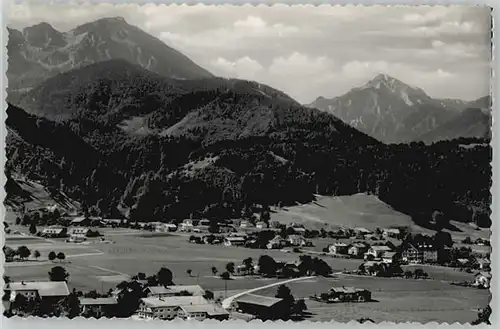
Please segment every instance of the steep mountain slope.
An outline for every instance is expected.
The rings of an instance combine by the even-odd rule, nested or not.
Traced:
[[[55,120],[69,120],[78,118],[103,124],[109,128],[122,130],[132,134],[171,136],[190,135],[192,131],[196,131],[196,137],[206,136],[214,140],[256,135],[262,135],[278,124],[286,115],[280,112],[283,107],[301,107],[293,99],[279,91],[267,86],[248,81],[211,78],[196,80],[180,80],[167,78],[150,72],[123,60],[110,60],[67,72],[48,79],[21,98],[20,106],[33,114]]]
[[[463,111],[457,116],[433,130],[419,137],[416,141],[422,141],[426,143],[431,143],[442,140],[449,140],[462,137],[471,138],[475,137],[488,139],[491,138],[491,131],[492,117],[489,109],[470,108]]]
[[[465,141],[438,144],[428,147],[421,145],[385,145],[346,124],[331,114],[302,106],[281,92],[255,82],[222,79],[180,80],[165,78],[119,59],[90,65],[50,78],[27,94],[21,101],[33,116],[14,106],[8,109],[7,172],[18,172],[47,186],[59,189],[75,200],[82,201],[81,207],[104,216],[115,216],[119,212],[134,220],[179,221],[191,214],[215,220],[238,217],[271,205],[291,205],[313,201],[315,194],[330,195],[374,194],[397,210],[407,214],[423,225],[429,222],[435,209],[439,209],[456,219],[487,224],[491,199],[489,188],[491,182],[490,151],[488,144],[475,140],[475,147],[464,149]],[[480,219],[473,218],[469,212],[473,204]]]
[[[359,88],[355,88],[344,95],[331,99],[319,98],[308,106],[323,110],[335,115],[350,125],[381,141],[388,143],[395,143],[412,141],[417,137],[436,128],[456,115],[463,105],[461,101],[447,100],[435,100],[428,96],[422,89],[410,86],[396,79],[384,74],[380,74]]]
[[[210,73],[197,65],[187,57],[176,50],[169,47],[161,41],[138,28],[129,24],[121,16],[112,18],[105,18],[79,26],[68,32],[59,32],[47,23],[42,23],[25,28],[22,32],[14,29],[9,29],[8,53],[9,63],[7,74],[9,81],[9,90],[13,94],[24,91],[38,84],[47,78],[72,69],[111,59],[123,59],[166,77],[181,79],[196,79],[213,77]]]

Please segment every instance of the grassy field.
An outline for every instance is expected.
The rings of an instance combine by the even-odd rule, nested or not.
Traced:
[[[379,200],[376,196],[359,193],[359,194],[344,196],[322,196],[318,195],[316,201],[310,203],[277,209],[271,214],[271,220],[276,220],[284,224],[297,223],[301,223],[310,228],[330,230],[331,229],[363,227],[372,230],[379,228],[386,228],[398,226],[404,226],[409,227],[411,232],[415,234],[418,233],[432,235],[436,232],[416,225],[409,216],[394,210],[387,204]],[[455,241],[462,241],[465,237],[469,236],[474,240],[478,238],[489,239],[490,233],[490,229],[476,229],[468,224],[454,221],[450,223],[458,229],[453,231],[445,230],[450,233]]]
[[[131,230],[112,230],[106,238],[115,242],[111,244],[94,243],[77,245],[66,243],[62,240],[26,239],[7,238],[7,245],[23,243],[33,250],[38,249],[42,255],[38,261],[33,260],[6,264],[6,273],[14,280],[46,280],[51,267],[58,265],[64,266],[70,274],[68,282],[70,289],[106,291],[125,279],[140,271],[149,274],[155,273],[163,266],[172,270],[175,284],[199,284],[206,289],[214,291],[217,297],[224,297],[227,282],[227,296],[249,289],[277,282],[277,279],[249,278],[238,278],[225,282],[212,274],[211,267],[215,266],[220,272],[224,271],[225,266],[230,260],[238,264],[246,257],[252,257],[256,262],[260,255],[267,254],[278,260],[291,261],[298,259],[299,254],[270,250],[257,250],[235,247],[213,246],[191,244],[187,242],[187,236],[179,235],[161,236],[147,235]],[[339,275],[335,278],[321,278],[288,284],[295,297],[303,298],[326,291],[332,286],[354,286],[371,290],[377,302],[361,304],[323,304],[311,301],[306,301],[313,321],[324,321],[328,320],[347,321],[363,317],[369,317],[377,321],[408,321],[469,322],[476,318],[476,309],[488,305],[490,292],[469,288],[453,286],[445,281],[472,280],[472,275],[447,268],[437,268],[428,266],[423,268],[433,280],[420,280],[390,279]],[[355,269],[360,265],[360,260],[341,259],[324,257],[325,261],[337,272],[346,269]],[[67,259],[63,263],[47,261],[47,254],[53,250],[57,252],[62,251],[67,255]],[[269,295],[275,294],[276,287],[258,293]],[[192,278],[186,274],[187,269],[192,269]]]

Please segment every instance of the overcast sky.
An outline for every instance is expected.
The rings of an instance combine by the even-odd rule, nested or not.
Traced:
[[[480,7],[450,7],[318,6],[217,6],[139,5],[80,4],[11,3],[9,25],[18,29],[45,21],[61,31],[67,31],[79,25],[102,17],[120,16],[189,56],[193,60],[216,75],[256,80],[282,90],[302,103],[309,103],[319,96],[332,97],[340,95],[370,79],[378,73],[386,73],[409,84],[418,86],[434,97],[472,100],[489,94],[490,58],[490,20],[489,9]]]

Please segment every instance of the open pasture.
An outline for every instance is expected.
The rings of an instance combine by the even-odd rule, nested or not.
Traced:
[[[366,317],[370,318],[377,322],[388,321],[417,321],[426,323],[431,321],[442,322],[469,322],[475,320],[477,316],[477,308],[483,308],[489,304],[490,296],[489,291],[470,288],[453,286],[448,283],[434,280],[422,280],[349,276],[340,275],[336,278],[317,278],[315,283],[301,282],[295,282],[287,284],[295,298],[305,298],[308,309],[312,314],[311,321],[329,321],[334,320],[344,322],[359,318]],[[332,286],[351,286],[359,288],[364,288],[372,292],[373,302],[361,303],[344,303],[326,304],[306,299],[313,294],[319,295],[323,292],[327,292]],[[276,287],[257,292],[260,294],[272,296],[276,293]]]

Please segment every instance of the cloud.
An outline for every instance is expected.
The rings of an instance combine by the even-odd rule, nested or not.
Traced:
[[[64,32],[84,23],[108,16],[122,16],[130,23],[161,39],[170,46],[180,51],[202,66],[219,75],[257,80],[282,90],[298,100],[306,102],[319,96],[332,97],[343,93],[381,72],[393,75],[402,81],[417,85],[433,96],[446,98],[459,97],[470,99],[482,97],[489,92],[490,34],[490,11],[487,7],[461,6],[340,6],[320,5],[230,6],[145,4],[141,6],[132,3],[116,5],[109,3],[75,3],[33,1],[15,2],[11,0],[8,22],[11,27],[20,28],[45,21]]]
[[[234,61],[230,61],[224,58],[220,57],[210,63],[210,67],[212,68],[212,72],[221,76],[226,77],[237,78],[249,80],[253,80],[258,79],[260,74],[264,68],[260,63],[255,60],[245,56]]]

